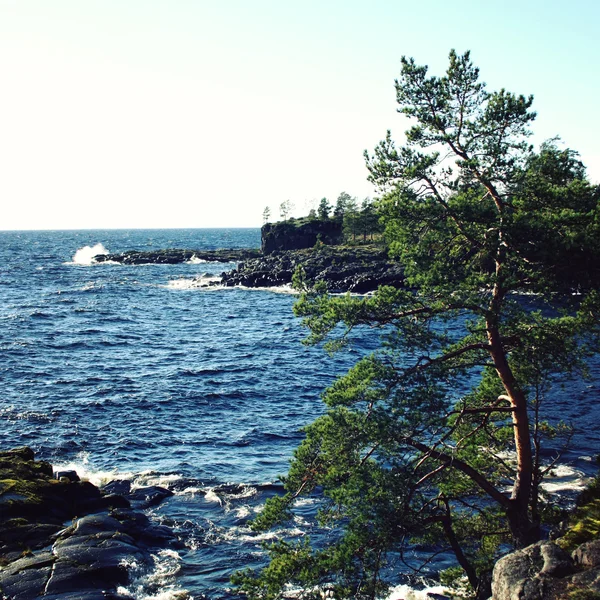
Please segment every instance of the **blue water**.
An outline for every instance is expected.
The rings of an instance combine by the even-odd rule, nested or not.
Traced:
[[[232,570],[261,563],[260,538],[250,533],[247,522],[268,496],[281,490],[276,477],[285,472],[292,452],[302,438],[300,428],[322,412],[320,392],[359,357],[378,344],[373,332],[360,333],[353,348],[329,358],[321,349],[302,346],[303,329],[292,313],[293,295],[266,290],[228,289],[199,289],[186,285],[192,278],[233,268],[234,264],[139,265],[73,264],[76,250],[101,243],[110,252],[172,247],[206,249],[260,246],[259,229],[195,230],[0,232],[0,412],[3,448],[27,444],[41,457],[61,465],[71,464],[97,481],[126,476],[136,484],[157,483],[171,488],[176,494],[150,513],[152,517],[175,528],[187,547],[176,556],[169,552],[158,556],[155,576],[140,573],[132,592],[140,599],[187,590],[194,597],[225,598]],[[574,381],[552,396],[548,413],[573,423],[578,429],[573,446],[563,460],[575,474],[593,472],[591,458],[600,448],[600,368],[593,366],[593,381]],[[301,520],[282,534],[294,537],[310,532],[310,525]]]

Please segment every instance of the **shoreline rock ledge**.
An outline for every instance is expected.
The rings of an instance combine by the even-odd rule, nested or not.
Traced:
[[[304,270],[307,280],[315,283],[324,281],[329,291],[335,293],[351,292],[361,294],[376,290],[381,284],[396,287],[402,287],[404,282],[403,270],[399,263],[390,260],[385,250],[375,247],[323,246],[319,248],[280,251],[247,260],[239,264],[237,269],[221,274],[221,284],[229,287],[239,285],[250,287],[269,287],[289,285],[296,269],[300,267]]]
[[[128,482],[114,482],[101,489],[72,475],[56,478],[49,463],[37,460],[29,447],[0,452],[0,597],[9,600],[133,600],[124,590],[131,581],[131,564],[140,572],[151,570],[154,565],[152,553],[160,549],[181,547],[180,543],[169,527],[153,525],[141,510],[162,500],[173,493],[161,487],[140,488],[132,493]]]
[[[105,254],[100,254],[93,257],[94,262],[98,263],[109,262],[114,262],[126,265],[153,264],[178,264],[188,262],[219,262],[228,263],[237,262],[261,256],[261,251],[257,249],[236,249],[204,250],[178,249],[173,248],[148,251],[138,251],[132,250],[121,253]]]

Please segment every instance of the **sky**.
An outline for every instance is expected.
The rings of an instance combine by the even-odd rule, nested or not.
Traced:
[[[281,202],[291,200],[299,217],[325,196],[333,201],[343,190],[359,198],[376,195],[368,180],[362,151],[373,149],[389,128],[400,143],[409,123],[396,112],[394,84],[403,54],[429,66],[431,74],[444,74],[449,50],[469,51],[490,91],[503,88],[535,97],[534,144],[559,134],[565,145],[579,152],[592,180],[600,183],[600,120],[598,116],[600,48],[600,3],[596,0],[506,0],[497,3],[478,0],[362,0],[0,0],[0,229],[60,229],[230,227],[260,227],[266,205],[277,219]]]

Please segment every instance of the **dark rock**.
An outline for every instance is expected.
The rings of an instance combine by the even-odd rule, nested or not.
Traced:
[[[302,219],[263,225],[261,229],[261,248],[264,254],[269,254],[276,251],[280,251],[312,248],[319,242],[329,245],[340,244],[343,236],[341,219],[330,219],[324,220],[316,219],[308,220]]]
[[[67,470],[63,471],[58,471],[54,473],[54,475],[56,479],[67,478],[69,481],[74,482],[79,482],[80,478],[76,471],[72,470]]]
[[[131,504],[126,498],[120,495],[114,494],[108,494],[103,497],[103,505],[107,508],[130,508]]]
[[[238,249],[204,250],[170,249],[163,250],[143,251],[128,251],[123,253],[100,255],[95,256],[93,260],[98,263],[110,261],[128,265],[145,264],[177,264],[187,262],[191,260],[197,260],[209,262],[222,262],[227,263],[239,261],[260,256],[260,251],[256,249]]]
[[[20,556],[22,548],[27,548],[31,550],[36,550],[47,546],[53,535],[64,529],[61,524],[39,523],[31,523],[23,519],[12,519],[5,522],[0,522],[0,555],[9,556]]]
[[[600,567],[600,540],[596,540],[585,543],[580,546],[573,552],[572,557],[575,563],[585,568],[596,567]]]
[[[35,457],[34,453],[32,449],[26,446],[4,451],[0,451],[0,458],[6,458],[10,460],[18,459],[24,461],[33,461]]]
[[[33,453],[28,449],[0,453],[0,554],[3,566],[0,570],[0,596],[9,600],[23,600],[42,598],[49,600],[95,600],[99,599],[132,600],[116,591],[119,586],[127,584],[129,579],[128,565],[153,566],[151,553],[161,548],[178,546],[178,540],[169,528],[151,523],[145,515],[130,509],[129,499],[114,493],[104,493],[89,482],[53,479],[52,466],[34,460]],[[129,482],[112,485],[112,491],[118,490],[129,494],[140,506],[154,505],[173,493],[157,486],[138,489],[131,495]],[[70,527],[63,528],[62,522],[79,517]],[[52,553],[46,550],[52,544]],[[108,508],[114,508],[109,515]]]
[[[350,292],[363,294],[375,290],[382,284],[400,288],[403,284],[403,271],[399,264],[389,260],[385,252],[381,249],[366,247],[347,248],[343,247],[327,247],[322,249],[298,250],[273,253],[240,263],[237,269],[222,275],[222,284],[226,286],[269,287],[286,285],[292,282],[293,275],[298,267],[302,267],[307,281],[313,283],[324,282],[329,292]]]
[[[128,480],[114,480],[105,485],[102,489],[105,493],[112,494],[116,494],[120,495],[125,496],[129,494],[131,489],[131,482]]]
[[[168,497],[172,496],[173,492],[165,488],[158,486],[149,486],[147,487],[139,488],[129,494],[129,502],[136,508],[141,509],[145,509],[158,504]]]
[[[50,577],[53,566],[56,559],[51,552],[46,552],[33,556],[26,557],[15,561],[5,568],[0,571],[0,589],[10,598],[26,600],[34,599],[41,596]]]

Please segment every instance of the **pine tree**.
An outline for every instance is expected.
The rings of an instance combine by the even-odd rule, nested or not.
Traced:
[[[324,343],[331,352],[350,341],[352,329],[369,327],[381,333],[381,348],[360,361],[323,394],[328,411],[309,426],[284,481],[287,495],[270,500],[254,524],[257,529],[292,517],[297,497],[318,492],[321,501],[320,522],[338,528],[341,533],[321,549],[282,541],[270,546],[271,562],[262,572],[237,575],[237,583],[253,598],[279,598],[285,584],[293,583],[309,590],[326,582],[334,585],[336,598],[375,598],[384,595],[393,560],[415,541],[448,547],[478,598],[489,597],[489,574],[495,558],[509,547],[522,547],[538,539],[545,506],[538,488],[547,469],[540,452],[545,436],[560,436],[563,426],[543,420],[544,403],[557,375],[582,372],[587,356],[599,350],[600,188],[589,183],[577,154],[551,141],[534,153],[528,142],[532,98],[486,90],[467,52],[460,57],[452,50],[448,70],[443,77],[428,76],[426,68],[405,57],[396,87],[400,112],[414,119],[405,144],[397,149],[390,135],[366,158],[371,180],[382,189],[381,208],[392,255],[405,267],[406,289],[381,288],[371,297],[329,297],[323,287],[307,288],[299,274],[295,282],[304,291],[294,310],[309,329],[308,344]]]

